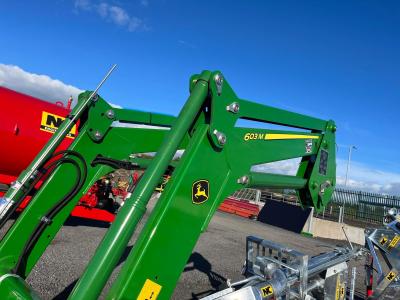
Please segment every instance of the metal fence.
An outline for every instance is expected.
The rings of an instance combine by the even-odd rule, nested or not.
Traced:
[[[400,209],[400,196],[395,196],[373,193],[336,188],[331,200],[322,212],[314,213],[315,217],[331,220],[354,225],[368,226],[375,225],[379,226],[383,223],[383,218],[387,213],[390,208],[395,207]],[[280,201],[296,205],[300,205],[295,194],[281,193],[268,190],[242,189],[233,194],[233,197],[256,202],[265,202],[271,200]]]
[[[241,200],[254,201],[252,202],[258,203],[260,200],[261,195],[261,191],[257,189],[245,188],[243,189],[241,189],[235,192],[231,197],[234,198]]]
[[[316,216],[321,218],[333,220],[350,224],[374,224],[378,225],[382,224],[383,218],[389,209],[393,207],[400,208],[400,197],[366,192],[349,190],[337,188],[334,193],[331,201],[327,206],[322,213],[317,214]]]

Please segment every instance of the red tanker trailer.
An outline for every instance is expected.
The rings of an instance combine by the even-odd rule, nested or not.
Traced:
[[[0,86],[0,135],[1,139],[0,156],[0,178],[3,183],[9,183],[11,179],[19,175],[21,171],[27,167],[54,132],[67,114],[69,113],[70,109],[64,107],[62,103],[53,104]],[[60,148],[64,149],[69,146],[76,134],[76,126],[62,143]]]
[[[30,163],[69,113],[72,99],[69,100],[66,108],[61,101],[55,104],[2,87],[0,87],[0,181],[0,196],[6,191],[8,186]],[[95,208],[97,201],[93,201],[92,193],[90,196],[91,202],[86,201],[89,195],[84,196],[80,203],[81,205],[76,206],[71,215],[74,216],[98,220],[110,222],[114,221],[114,214],[106,210]],[[66,149],[73,141],[77,134],[78,126],[74,126],[60,146],[58,150]],[[28,196],[18,209],[21,210],[26,206],[30,199]]]

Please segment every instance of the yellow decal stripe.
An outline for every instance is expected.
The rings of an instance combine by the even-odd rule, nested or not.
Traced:
[[[311,135],[292,134],[266,134],[265,137],[266,140],[277,140],[294,139],[319,139],[319,136]]]
[[[400,240],[400,236],[398,235],[396,235],[392,240],[389,245],[388,248],[393,248],[397,245]]]
[[[137,299],[138,300],[146,300],[150,299],[152,300],[156,300],[161,290],[162,286],[154,282],[149,279],[146,279],[146,280]]]

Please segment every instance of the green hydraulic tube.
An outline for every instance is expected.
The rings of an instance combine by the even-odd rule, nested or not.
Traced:
[[[261,173],[255,172],[251,172],[248,176],[244,176],[238,180],[242,181],[240,183],[246,184],[246,187],[253,188],[281,188],[296,189],[300,189],[304,188],[307,184],[307,180],[306,179],[294,176],[277,174]]]
[[[197,79],[196,84],[169,133],[168,133],[155,157],[130,198],[126,200],[124,205],[111,226],[107,232],[83,274],[68,299],[78,300],[97,299],[118,261],[122,255],[137,225],[145,212],[147,204],[155,188],[159,182],[159,178],[163,175],[170,162],[193,121],[196,117],[208,95],[208,82],[211,75],[210,71],[204,71]]]

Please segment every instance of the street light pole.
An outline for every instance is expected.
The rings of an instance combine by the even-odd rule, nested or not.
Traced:
[[[348,176],[348,174],[349,172],[351,159],[352,149],[358,150],[357,149],[354,145],[350,145],[349,147],[349,151],[347,165],[346,173],[345,178],[345,186],[347,186]]]

